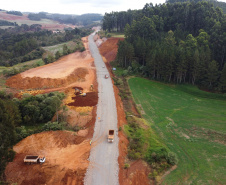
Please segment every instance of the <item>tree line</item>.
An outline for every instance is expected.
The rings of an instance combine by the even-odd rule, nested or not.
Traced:
[[[20,11],[8,11],[5,13],[10,14],[19,16],[23,16],[23,15]]]
[[[225,14],[226,12],[226,3],[215,0],[204,0],[206,1],[212,3],[215,8],[218,7],[222,9]],[[185,2],[192,1],[190,0],[166,0],[166,3],[172,3]],[[191,0],[197,3],[198,2],[203,1],[203,0]]]
[[[192,83],[209,89],[213,89],[225,92],[226,85],[225,80],[226,61],[225,57],[226,51],[225,45],[226,41],[226,17],[220,8],[214,8],[212,3],[206,2],[193,2],[175,3],[167,3],[160,5],[146,4],[142,10],[137,10],[133,11],[129,10],[126,12],[113,12],[104,16],[103,21],[103,29],[110,31],[123,31],[125,35],[125,40],[119,43],[117,58],[118,65],[128,69],[128,72],[138,72],[150,78],[168,82],[185,83]],[[126,15],[122,17],[117,16],[121,14]],[[130,20],[125,18],[130,16]]]
[[[11,22],[4,20],[0,20],[0,26],[17,26],[19,25],[15,22]]]
[[[41,58],[44,52],[44,50],[40,47],[55,45],[61,43],[66,42],[73,39],[79,39],[84,36],[88,35],[90,33],[90,29],[80,29],[76,28],[72,30],[67,30],[63,33],[53,34],[53,32],[48,30],[42,30],[41,25],[37,24],[29,26],[25,24],[13,28],[9,28],[4,30],[0,28],[0,65],[6,66],[10,66],[27,61],[39,58]]]

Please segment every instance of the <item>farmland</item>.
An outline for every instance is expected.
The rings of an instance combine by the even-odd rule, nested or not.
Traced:
[[[173,85],[168,85],[140,78],[132,78],[128,80],[135,103],[137,104],[142,115],[150,125],[162,142],[166,144],[169,149],[177,154],[179,161],[177,165],[177,168],[168,175],[164,177],[162,184],[225,184],[226,180],[225,176],[226,170],[226,158],[225,153],[226,149],[225,144],[226,146],[226,101],[224,96],[201,91],[194,87],[185,85],[181,86]]]

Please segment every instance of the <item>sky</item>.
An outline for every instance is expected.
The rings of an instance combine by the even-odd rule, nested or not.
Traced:
[[[111,0],[1,0],[2,2],[0,4],[0,9],[3,9],[8,11],[15,10],[13,11],[30,12],[34,12],[36,13],[44,11],[44,12],[53,13],[70,14],[74,14],[79,15],[87,13],[98,13],[104,15],[105,12],[109,13],[113,11],[126,11],[129,9],[133,10],[136,9],[142,9],[146,3],[161,4],[165,3],[165,0]]]

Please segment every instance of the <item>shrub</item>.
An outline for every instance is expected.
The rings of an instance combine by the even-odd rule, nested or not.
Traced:
[[[131,166],[127,163],[124,164],[124,169],[127,169]]]
[[[149,173],[148,177],[154,180],[158,175],[157,171],[155,170],[154,170],[150,173]]]
[[[119,131],[123,130],[122,129],[121,125],[118,130]]]
[[[44,132],[45,131],[52,130],[56,131],[57,130],[62,130],[62,129],[64,125],[64,123],[50,122],[46,123],[43,127]]]
[[[167,158],[167,162],[172,165],[176,165],[178,162],[178,158],[176,154],[172,152],[168,152]]]
[[[85,51],[85,47],[84,46],[80,49],[80,53],[81,52]]]

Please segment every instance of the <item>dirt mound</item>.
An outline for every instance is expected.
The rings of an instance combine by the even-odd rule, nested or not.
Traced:
[[[20,74],[16,75],[12,77],[6,81],[6,85],[19,89],[27,89],[46,88],[54,88],[62,86],[64,87],[69,85],[75,82],[80,82],[85,81],[85,78],[88,73],[88,70],[85,68],[77,68],[68,76],[64,78],[50,78],[32,77],[33,78],[28,77],[22,78],[22,75]]]
[[[86,169],[88,165],[88,157],[90,148],[89,141],[85,140],[79,143],[75,141],[79,138],[73,132],[59,131],[54,132],[46,132],[33,135],[28,137],[17,144],[13,148],[17,153],[14,161],[8,164],[5,172],[7,180],[11,183],[16,182],[19,184],[66,184],[71,181],[76,182],[76,179],[83,179]],[[46,162],[42,165],[39,164],[27,165],[23,163],[23,159],[27,154],[34,155],[46,155]]]
[[[108,62],[115,60],[117,54],[118,46],[118,42],[121,40],[125,40],[122,38],[110,38],[102,44],[101,45],[99,48],[100,54],[105,57]]]

